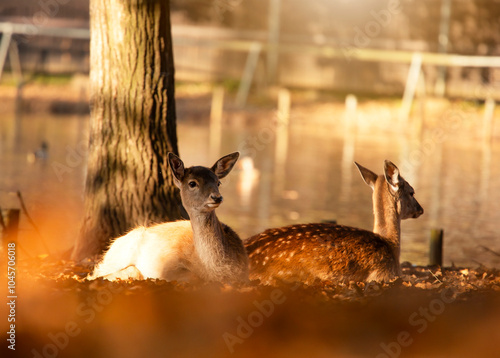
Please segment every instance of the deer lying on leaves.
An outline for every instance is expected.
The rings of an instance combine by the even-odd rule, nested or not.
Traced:
[[[423,209],[414,197],[414,189],[402,178],[396,165],[389,161],[385,161],[384,175],[378,175],[360,165],[355,163],[365,183],[373,189],[374,232],[346,226],[322,223],[298,225],[269,229],[246,240],[245,244],[250,262],[250,279],[258,279],[265,284],[275,284],[279,281],[313,283],[317,281],[387,281],[400,274],[400,250],[401,220],[418,217],[423,214]]]
[[[222,203],[223,198],[219,192],[220,179],[224,178],[231,170],[238,159],[240,153],[233,153],[221,158],[210,168],[199,166],[185,168],[181,159],[169,152],[168,160],[175,184],[180,190],[182,202],[191,219],[189,220],[164,223],[149,227],[139,227],[113,241],[111,245],[89,279],[103,277],[110,280],[123,279],[143,279],[150,278],[171,281],[197,280],[226,282],[231,283],[248,280],[248,259],[242,242],[237,234],[228,226],[219,222],[214,210]]]

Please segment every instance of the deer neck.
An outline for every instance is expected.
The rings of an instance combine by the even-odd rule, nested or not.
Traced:
[[[206,278],[213,279],[218,279],[221,264],[225,261],[225,243],[226,239],[224,235],[222,227],[214,211],[207,213],[190,213],[191,223],[193,231],[193,240],[196,253],[204,267],[200,268]]]
[[[393,245],[396,258],[399,260],[400,252],[401,220],[399,213],[398,215],[397,201],[393,194],[388,187],[384,180],[383,184],[374,190],[373,197],[374,221],[374,227],[373,232],[385,238]]]

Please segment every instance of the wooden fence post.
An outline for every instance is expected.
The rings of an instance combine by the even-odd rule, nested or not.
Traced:
[[[482,137],[483,136],[484,143],[490,144],[493,136],[493,123],[495,107],[495,100],[490,97],[488,97],[485,102],[484,108]]]
[[[3,229],[2,236],[3,246],[5,247],[8,243],[17,242],[19,225],[20,211],[19,209],[9,209],[3,211],[6,213],[3,218],[3,222],[5,226]],[[2,211],[0,214],[3,215]]]
[[[443,241],[444,231],[441,229],[431,229],[430,245],[429,258],[429,265],[437,265],[442,266],[443,256]]]
[[[406,124],[409,118],[414,97],[418,86],[419,78],[421,74],[422,60],[422,55],[417,52],[413,54],[408,74],[404,92],[401,106],[400,111],[400,121]]]
[[[276,122],[275,153],[275,169],[274,173],[275,178],[274,187],[275,192],[281,194],[284,189],[284,184],[286,175],[285,166],[288,153],[289,126],[290,118],[291,96],[290,91],[284,88],[279,90],[278,97],[278,106]]]
[[[224,88],[221,86],[214,87],[211,105],[210,119],[209,142],[209,152],[211,158],[217,158],[220,154],[222,135],[222,120],[224,108]]]

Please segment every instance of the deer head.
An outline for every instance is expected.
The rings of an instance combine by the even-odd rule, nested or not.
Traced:
[[[239,157],[239,153],[235,152],[221,158],[210,168],[200,166],[196,166],[185,168],[184,164],[180,158],[173,153],[169,153],[168,158],[175,185],[180,189],[181,198],[184,206],[189,213],[199,212],[200,213],[213,211],[222,203],[223,198],[219,191],[220,179],[224,178],[232,169]]]

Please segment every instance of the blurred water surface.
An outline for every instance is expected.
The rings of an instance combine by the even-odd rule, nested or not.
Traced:
[[[212,165],[219,156],[238,150],[242,152],[240,164],[224,181],[221,190],[225,201],[218,211],[220,219],[232,227],[244,238],[271,227],[296,223],[335,220],[339,223],[371,230],[373,223],[371,190],[362,180],[353,163],[355,161],[377,173],[382,173],[384,159],[389,159],[399,166],[403,177],[416,189],[416,197],[426,211],[422,217],[404,221],[402,227],[402,260],[426,265],[430,228],[443,228],[445,233],[444,264],[500,267],[500,258],[482,247],[500,252],[499,230],[500,216],[498,194],[500,187],[499,144],[486,145],[476,140],[455,140],[454,136],[436,139],[430,131],[417,138],[392,132],[377,135],[357,134],[346,135],[346,131],[338,126],[300,123],[290,125],[285,155],[276,155],[275,148],[280,132],[269,117],[258,121],[230,121],[223,128],[220,153],[210,152],[209,129],[205,122],[178,122],[178,130],[180,154],[187,165]],[[20,207],[15,191],[21,191],[29,211],[53,251],[69,249],[77,234],[82,207],[88,128],[88,116],[58,116],[33,114],[18,116],[4,116],[0,122],[0,204],[1,208]],[[43,246],[24,217],[21,223],[20,243],[33,255],[43,253]],[[33,154],[44,140],[48,143],[47,159],[33,159]]]

